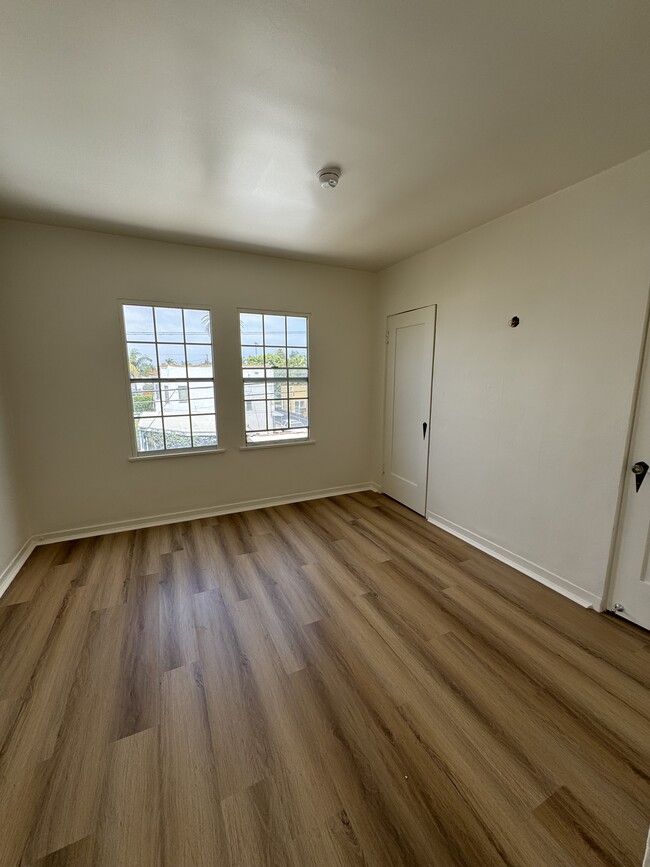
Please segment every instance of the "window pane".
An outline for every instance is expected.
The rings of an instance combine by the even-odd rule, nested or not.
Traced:
[[[242,371],[244,379],[264,379],[266,375],[267,371],[262,368],[253,368],[243,367]]]
[[[266,401],[246,401],[245,408],[246,430],[265,430],[267,426],[266,411]]]
[[[192,413],[214,413],[215,409],[214,400],[214,387],[212,383],[202,383],[196,382],[189,385],[190,404]]]
[[[148,306],[124,305],[124,318],[127,341],[155,341],[153,317],[153,308]]]
[[[271,345],[286,345],[285,322],[285,317],[280,315],[272,315],[264,314],[264,342],[267,347]]]
[[[161,418],[144,417],[134,419],[135,429],[136,447],[138,452],[142,452],[159,451],[164,450],[164,439]]]
[[[261,348],[249,346],[242,346],[242,366],[251,366],[264,367],[264,356]]]
[[[267,401],[268,429],[284,429],[288,427],[288,408],[287,401],[279,400]]]
[[[262,347],[263,341],[262,314],[240,313],[240,343],[244,345],[258,346]]]
[[[139,343],[134,343],[128,342],[127,347],[129,362],[130,378],[140,379],[145,378],[158,378],[158,372],[156,350],[155,344]]]
[[[150,305],[124,304],[123,309],[131,387],[131,398],[137,453],[196,448],[216,445],[216,425],[210,312],[206,309],[191,309]],[[193,430],[192,418],[201,419]],[[259,326],[263,332],[263,319],[260,315]],[[264,380],[264,366],[258,372]],[[263,380],[260,384],[265,395]]]
[[[212,361],[212,351],[209,345],[188,344],[186,348],[188,368],[188,376],[192,378],[212,378],[213,374]]]
[[[209,311],[205,310],[184,309],[185,333],[185,341],[192,343],[211,343],[211,320]]]
[[[192,444],[190,430],[190,422],[189,417],[171,417],[163,419],[165,438],[165,445],[166,449],[177,449],[190,448]]]
[[[276,381],[267,381],[266,388],[266,395],[267,399],[287,399],[287,397],[294,399],[308,399],[308,385],[306,380],[288,381],[278,380]]]
[[[294,349],[289,349],[288,356],[288,366],[292,368],[306,368],[307,364],[307,352],[306,348],[302,349]]]
[[[132,383],[131,387],[133,410],[134,417],[145,416],[152,416],[160,414],[160,400],[159,383]]]
[[[265,382],[246,382],[244,386],[244,396],[246,400],[265,399]]]
[[[275,368],[284,368],[287,366],[286,351],[284,347],[274,347],[266,346],[265,355],[265,359],[266,365]]]
[[[289,423],[291,428],[302,427],[308,426],[308,401],[305,399],[299,399],[289,401],[290,408]]]
[[[303,439],[308,436],[308,320],[306,316],[288,316],[262,312],[240,314],[240,324],[242,355],[242,368],[246,421],[246,442],[259,443]],[[262,397],[265,398],[266,419],[262,418]],[[257,345],[263,337],[263,346]]]
[[[216,419],[214,415],[205,415],[192,418],[193,444],[196,447],[217,446],[216,423]]]
[[[293,317],[289,316],[287,319],[287,346],[307,347],[307,317]]]
[[[284,429],[247,432],[246,437],[246,442],[251,444],[300,441],[308,438],[308,428],[293,428],[291,429]]]
[[[289,380],[289,396],[293,398],[308,398],[308,384],[307,380],[295,380]]]
[[[184,341],[183,322],[182,310],[178,308],[155,307],[155,312],[157,339],[158,342],[165,342],[172,343]]]
[[[161,383],[161,395],[164,415],[187,415],[189,412],[189,391],[187,382],[176,382],[172,383]]]
[[[266,389],[266,395],[267,399],[275,399],[279,400],[288,398],[287,391],[288,387],[286,379],[267,382]]]
[[[183,344],[170,344],[160,343],[158,346],[158,354],[160,366],[160,378],[181,378],[186,376],[185,357],[185,348]]]

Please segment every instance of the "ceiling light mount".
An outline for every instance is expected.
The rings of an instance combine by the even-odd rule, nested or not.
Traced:
[[[341,171],[340,167],[334,166],[328,166],[319,171],[318,178],[321,185],[324,189],[332,189],[337,186],[341,176]]]

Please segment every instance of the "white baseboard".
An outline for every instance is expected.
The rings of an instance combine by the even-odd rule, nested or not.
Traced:
[[[33,537],[30,537],[0,574],[0,597],[4,594],[36,546],[37,543]]]
[[[370,490],[380,493],[383,488],[373,481],[361,484],[294,493],[289,495],[230,503],[215,507],[154,515],[142,518],[91,525],[36,535],[27,540],[20,550],[0,574],[0,597],[5,592],[36,546],[88,537],[216,516],[238,512]],[[458,525],[428,510],[427,519],[433,524],[562,594],[583,607],[601,609],[601,599],[569,581]]]
[[[91,525],[65,530],[39,534],[30,537],[0,575],[0,598],[8,588],[33,550],[40,545],[73,540],[98,535],[102,535],[203,518],[310,500],[371,490],[379,493],[380,487],[373,481],[350,486],[344,486],[296,493],[279,497],[272,497],[226,504],[216,507],[154,515],[142,518]]]
[[[304,501],[353,493],[369,490],[378,491],[376,484],[369,482],[356,485],[293,493],[284,496],[237,502],[202,509],[181,511],[119,521],[79,527],[67,530],[49,532],[32,537],[36,545],[65,541],[94,536],[198,519]]]
[[[549,571],[502,547],[432,512],[427,511],[427,520],[435,525],[523,573],[586,608],[602,609],[602,602],[601,598],[581,588],[570,581]]]

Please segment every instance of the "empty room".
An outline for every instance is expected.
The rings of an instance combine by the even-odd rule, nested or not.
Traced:
[[[0,0],[0,867],[650,867],[650,89],[650,4],[641,0],[414,0],[154,2],[150,0]]]

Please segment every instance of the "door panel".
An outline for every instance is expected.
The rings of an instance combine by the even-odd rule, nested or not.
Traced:
[[[435,307],[428,307],[388,317],[384,475],[384,491],[423,516],[426,510],[426,496],[435,324]]]
[[[628,462],[619,530],[614,560],[613,582],[607,608],[650,630],[650,472],[645,475],[645,466],[650,463],[650,342],[646,339],[645,355],[638,396],[631,447]]]

